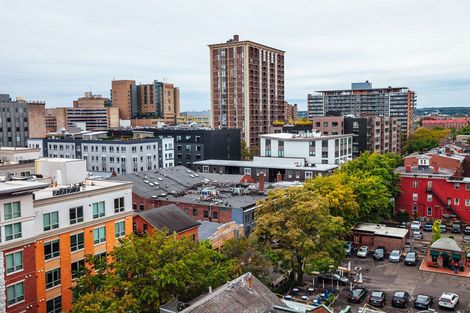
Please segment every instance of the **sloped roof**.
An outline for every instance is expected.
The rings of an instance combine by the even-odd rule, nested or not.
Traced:
[[[247,273],[216,289],[212,292],[201,297],[184,310],[179,313],[217,313],[221,312],[246,313],[259,313],[276,312],[274,306],[278,307],[287,308],[287,305],[282,302],[279,298],[257,279],[249,273]],[[249,276],[251,280],[252,287],[249,289]]]
[[[430,247],[430,249],[436,249],[449,251],[456,252],[463,252],[463,251],[459,245],[458,245],[454,239],[447,237],[442,237],[433,243]]]
[[[183,231],[200,225],[200,223],[191,217],[186,214],[178,207],[174,204],[170,204],[164,206],[138,213],[137,215],[144,219],[157,229],[162,229],[165,227],[169,229],[169,234],[174,232],[178,233]]]

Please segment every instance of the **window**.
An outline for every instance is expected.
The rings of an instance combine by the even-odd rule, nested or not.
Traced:
[[[14,285],[7,287],[7,304],[10,305],[20,302],[24,300],[24,282],[21,282]]]
[[[193,208],[192,211],[192,215],[193,217],[197,217],[198,215],[197,209]]]
[[[62,301],[61,296],[59,296],[57,297],[46,301],[46,312],[49,313],[61,313],[62,311]]]
[[[459,205],[459,198],[454,198],[454,205]]]
[[[5,240],[7,241],[15,239],[23,237],[22,236],[22,228],[21,223],[14,223],[16,224],[5,225]]]
[[[432,207],[427,207],[427,216],[432,216]]]
[[[413,201],[418,201],[418,194],[417,193],[413,193],[413,197],[412,195],[413,199],[412,197]]]
[[[454,183],[454,188],[455,190],[459,190],[460,188],[460,183]]]
[[[115,223],[115,237],[117,238],[125,236],[125,225],[124,221],[120,221]]]
[[[106,241],[106,229],[104,225],[103,227],[101,227],[94,229],[93,233],[94,235],[94,244],[98,244]]]
[[[78,223],[83,222],[83,206],[79,206],[79,207],[70,208],[69,210],[70,224],[74,224]]]
[[[148,232],[148,224],[144,223],[143,226],[143,232],[146,233]]]
[[[8,274],[19,271],[23,269],[23,251],[18,251],[6,255],[5,257],[6,261],[6,273]]]
[[[4,204],[4,220],[7,220],[15,218],[21,217],[21,210],[20,203],[18,200],[17,202],[7,203]]]
[[[83,259],[72,263],[71,264],[71,269],[72,279],[74,279],[78,278],[84,274],[85,272],[85,262]]]
[[[50,212],[52,213],[47,213],[43,215],[43,227],[44,231],[46,231],[54,229],[59,227],[58,214],[58,212]]]
[[[209,216],[209,211],[208,210],[204,210],[203,216],[205,217],[203,218],[208,218]]]
[[[105,215],[105,203],[104,201],[100,201],[102,202],[93,203],[93,218],[95,219],[100,217],[104,217]]]
[[[305,177],[306,181],[308,179],[312,179],[313,177],[313,172],[309,171],[306,171],[305,173]]]
[[[412,211],[413,215],[417,215],[418,211],[418,207],[417,206],[413,206]]]
[[[114,209],[115,213],[123,212],[124,210],[124,197],[120,197],[122,198],[118,198],[114,199]]]
[[[413,188],[416,188],[414,189],[418,188],[418,180],[413,180]]]
[[[49,260],[49,259],[57,257],[60,255],[59,240],[56,240],[52,241],[44,243],[44,250],[45,260]]]
[[[54,287],[60,285],[61,281],[60,280],[60,268],[57,268],[46,272],[46,289],[49,289]]]
[[[212,218],[214,219],[218,219],[218,212],[217,211],[213,211],[212,214]]]
[[[251,175],[251,168],[244,168],[244,174],[247,175]]]
[[[465,199],[465,206],[470,206],[470,199]]]
[[[432,194],[427,194],[427,202],[431,202],[433,201],[432,197],[433,199]]]
[[[70,237],[71,245],[71,249],[72,253],[74,251],[80,250],[84,248],[84,233],[82,232],[83,233],[73,234]]]

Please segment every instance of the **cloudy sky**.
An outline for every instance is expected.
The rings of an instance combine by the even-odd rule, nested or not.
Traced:
[[[138,82],[167,79],[181,88],[182,110],[202,110],[210,107],[209,78],[209,56],[207,44],[223,42],[238,33],[241,40],[247,39],[275,47],[286,51],[286,100],[306,108],[306,95],[316,90],[348,88],[351,82],[369,80],[376,87],[406,85],[418,93],[418,107],[441,106],[470,106],[470,0],[456,0],[447,2],[432,0],[310,0],[302,1],[288,0],[237,0],[233,1],[213,0],[170,1],[148,0],[68,0],[64,1],[26,0],[1,0],[0,19],[0,93],[9,93],[12,97],[21,96],[34,100],[45,100],[48,107],[68,106],[85,91],[91,90],[96,94],[108,95],[112,79],[134,79]]]

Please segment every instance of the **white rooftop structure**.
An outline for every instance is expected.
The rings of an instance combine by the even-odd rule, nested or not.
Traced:
[[[390,227],[382,224],[366,223],[358,223],[351,229],[354,231],[361,231],[370,233],[375,235],[376,236],[385,236],[390,237],[403,238],[407,235],[408,231],[409,230],[395,227]]]

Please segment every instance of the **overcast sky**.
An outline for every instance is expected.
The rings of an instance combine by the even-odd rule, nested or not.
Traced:
[[[182,110],[201,110],[210,108],[209,73],[209,52],[207,44],[223,42],[238,33],[241,40],[248,39],[286,51],[285,63],[286,100],[306,108],[306,95],[316,90],[349,88],[351,82],[370,80],[374,87],[395,86],[408,86],[418,93],[418,107],[441,106],[470,106],[470,1],[402,0],[349,0],[267,1],[243,0],[230,1],[215,0],[167,1],[79,0],[53,1],[31,0],[1,0],[0,19],[0,92],[33,100],[45,100],[48,107],[70,106],[73,100],[89,90],[108,97],[112,79],[132,79],[144,83],[165,78],[181,88]]]

